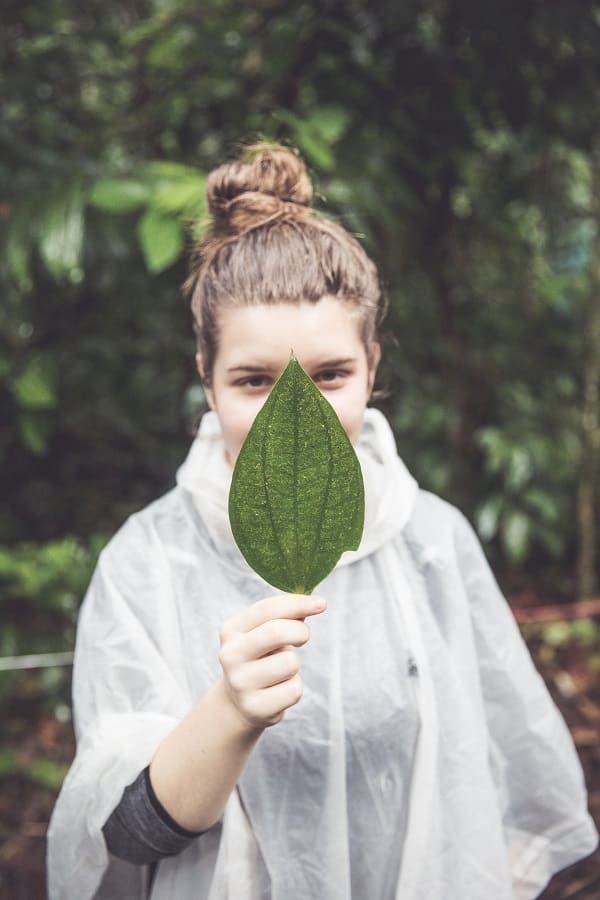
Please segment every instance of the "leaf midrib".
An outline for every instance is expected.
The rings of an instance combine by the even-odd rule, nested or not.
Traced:
[[[276,525],[267,482],[267,467],[266,452],[268,429],[275,412],[276,402],[273,402],[268,412],[262,437],[261,448],[262,475],[267,509],[271,523],[273,534],[282,560],[288,575],[289,581],[293,585],[295,579],[283,549]]]

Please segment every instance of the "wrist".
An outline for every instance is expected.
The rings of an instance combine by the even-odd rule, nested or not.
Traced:
[[[223,679],[220,679],[214,686],[214,690],[218,699],[220,707],[234,736],[243,743],[248,742],[254,742],[260,737],[266,726],[257,725],[246,718],[235,704],[228,691]]]

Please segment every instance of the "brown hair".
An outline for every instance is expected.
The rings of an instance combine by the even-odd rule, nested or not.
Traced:
[[[206,380],[210,380],[218,345],[218,314],[222,308],[262,304],[316,302],[326,295],[335,297],[355,308],[361,317],[361,335],[368,353],[373,342],[377,340],[377,329],[385,310],[375,266],[355,238],[340,225],[319,215],[311,208],[312,186],[304,161],[296,152],[278,144],[261,144],[247,148],[240,159],[223,164],[210,173],[206,187],[208,205],[212,219],[208,232],[193,250],[191,270],[183,289],[190,293],[198,350],[203,358]]]

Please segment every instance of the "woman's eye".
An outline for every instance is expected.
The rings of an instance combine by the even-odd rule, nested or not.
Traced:
[[[242,379],[237,383],[239,387],[251,390],[258,390],[272,386],[273,380],[270,376],[264,375],[251,375]],[[338,370],[324,370],[312,376],[315,383],[322,385],[335,385],[343,380],[345,373]]]
[[[268,380],[266,376],[255,375],[257,376],[251,376],[247,378],[240,382],[240,385],[244,387],[257,388],[263,387],[268,384]]]
[[[342,377],[342,373],[338,371],[332,370],[328,370],[322,372],[315,376],[315,381],[319,382],[332,383],[341,379]]]

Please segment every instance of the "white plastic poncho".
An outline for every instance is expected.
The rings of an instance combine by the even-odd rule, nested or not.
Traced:
[[[537,897],[554,873],[594,851],[598,839],[588,811],[582,772],[570,735],[533,664],[472,528],[456,508],[418,486],[397,455],[392,433],[382,413],[368,409],[358,451],[365,477],[367,504],[365,534],[358,552],[346,554],[317,591],[328,599],[328,611],[311,620],[311,640],[300,651],[304,696],[279,724],[264,731],[219,823],[179,855],[160,862],[151,889],[151,900],[530,900]],[[258,599],[275,592],[246,565],[233,541],[226,513],[230,477],[216,415],[208,412],[171,492],[130,518],[103,551],[80,613],[74,672],[74,700],[77,754],[58,800],[48,834],[49,900],[140,900],[148,896],[148,871],[110,857],[100,830],[124,790],[151,759],[159,743],[219,675],[218,634],[221,622]]]

